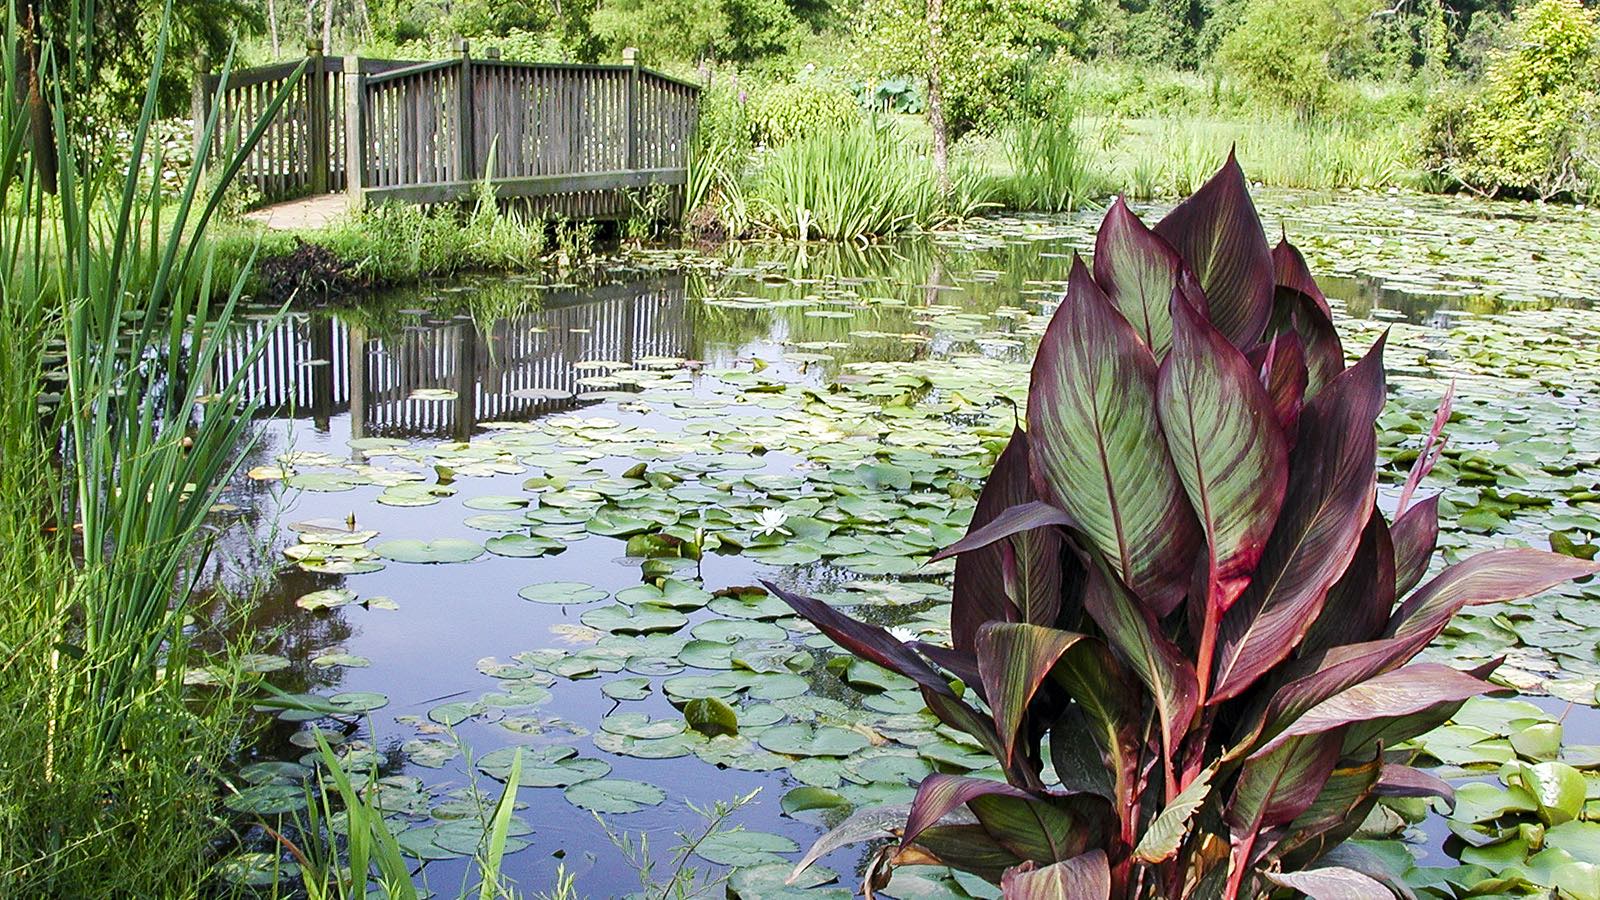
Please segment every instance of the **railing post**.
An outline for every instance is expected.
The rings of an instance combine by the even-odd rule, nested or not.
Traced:
[[[330,113],[328,101],[324,48],[319,37],[307,40],[307,64],[305,69],[308,127],[308,156],[309,188],[314,195],[328,192],[330,161]]]
[[[191,113],[193,124],[194,165],[203,166],[209,154],[209,147],[203,146],[204,132],[210,112],[212,100],[212,88],[207,55],[203,51],[197,54],[192,85],[191,102]]]
[[[472,66],[469,42],[463,38],[457,38],[457,45],[460,55],[460,66],[458,78],[457,117],[456,135],[459,145],[459,180],[470,181],[475,179],[474,116],[473,103]]]
[[[364,191],[367,180],[367,136],[365,131],[366,77],[361,68],[361,59],[352,55],[344,58],[344,108],[346,188],[350,211],[358,211],[365,206]]]
[[[638,170],[638,134],[640,71],[639,51],[632,47],[625,47],[622,52],[623,64],[629,66],[626,106],[627,127],[626,164],[629,171]]]

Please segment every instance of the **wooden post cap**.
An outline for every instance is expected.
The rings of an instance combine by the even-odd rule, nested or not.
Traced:
[[[633,47],[625,47],[622,51],[622,60],[624,64],[634,64],[638,62],[638,58],[639,52],[637,48]]]

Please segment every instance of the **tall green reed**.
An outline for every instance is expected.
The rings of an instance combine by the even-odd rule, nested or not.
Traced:
[[[167,34],[163,24],[130,160],[123,168],[96,154],[71,88],[92,74],[96,41],[90,3],[61,3],[51,31],[25,32],[14,1],[5,22],[0,110],[0,256],[0,539],[7,548],[0,562],[0,699],[9,711],[0,730],[0,893],[10,896],[96,896],[114,893],[181,895],[194,892],[216,825],[208,810],[216,795],[209,770],[230,751],[241,709],[228,689],[199,699],[182,691],[189,636],[184,627],[188,603],[207,546],[206,521],[249,439],[249,406],[236,379],[210,381],[243,287],[237,278],[220,306],[210,302],[214,272],[203,236],[244,156],[264,131],[261,124],[218,168],[217,189],[203,192],[198,166],[175,202],[161,199],[160,161],[147,152]],[[60,193],[47,194],[42,168],[56,172]],[[48,100],[49,117],[30,118]]]
[[[1058,101],[1047,115],[1023,115],[1007,129],[1005,144],[1010,173],[1001,186],[1001,193],[1009,207],[1018,209],[1051,212],[1071,211],[1102,190],[1103,179],[1093,168],[1093,161],[1104,155],[1090,149],[1080,131],[1072,106]]]
[[[952,173],[955,186],[949,197],[941,194],[929,157],[893,127],[876,121],[867,121],[851,126],[818,130],[775,149],[766,156],[748,188],[752,216],[760,226],[785,236],[807,239],[861,241],[934,226],[971,213],[978,205],[975,180],[963,173]]]

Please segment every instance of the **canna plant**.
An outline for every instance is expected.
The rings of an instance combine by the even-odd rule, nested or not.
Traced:
[[[935,716],[975,738],[994,756],[1006,780],[930,774],[865,871],[869,895],[898,864],[944,864],[998,882],[1007,898],[1128,898],[1389,897],[1392,880],[1369,855],[1340,847],[1381,797],[1453,797],[1448,784],[1393,757],[1388,749],[1443,722],[1468,698],[1486,690],[1493,663],[1471,672],[1413,659],[1464,606],[1525,597],[1600,570],[1594,563],[1531,549],[1495,549],[1447,567],[1423,585],[1438,534],[1437,498],[1411,499],[1439,454],[1448,396],[1390,519],[1378,507],[1375,421],[1385,401],[1384,339],[1349,368],[1324,299],[1299,252],[1285,241],[1271,249],[1232,156],[1216,176],[1150,230],[1119,200],[1110,209],[1096,239],[1093,267],[1075,261],[1064,298],[1042,338],[1032,371],[1026,421],[996,460],[966,536],[939,556],[956,556],[950,648],[902,642],[880,627],[852,620],[818,600],[772,589],[844,649],[914,680]],[[880,812],[850,820],[821,840],[799,867],[845,842],[884,835]]]

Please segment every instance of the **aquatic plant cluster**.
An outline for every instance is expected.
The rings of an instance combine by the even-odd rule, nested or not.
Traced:
[[[935,863],[978,874],[1017,897],[1257,897],[1278,889],[1385,896],[1395,875],[1339,849],[1381,797],[1452,797],[1446,782],[1384,756],[1384,749],[1441,725],[1469,698],[1485,691],[1493,663],[1470,672],[1413,660],[1465,606],[1527,597],[1600,568],[1573,557],[1524,548],[1491,551],[1452,565],[1420,587],[1439,535],[1436,498],[1410,503],[1437,456],[1449,409],[1448,394],[1389,520],[1376,505],[1377,420],[1386,398],[1381,339],[1348,369],[1328,306],[1299,253],[1287,241],[1270,250],[1236,162],[1222,171],[1151,230],[1118,202],[1097,235],[1093,271],[1078,261],[1033,363],[1026,432],[1017,430],[987,481],[967,536],[940,555],[958,555],[949,648],[905,641],[810,598],[769,586],[841,647],[912,680],[939,720],[974,737],[999,762],[1006,781],[934,773],[923,780],[893,843],[874,855],[866,870],[868,889],[885,883],[895,865]],[[818,847],[884,835],[881,819],[842,825]],[[956,682],[982,698],[986,712],[966,702]],[[1045,760],[1060,784],[1045,784]]]

